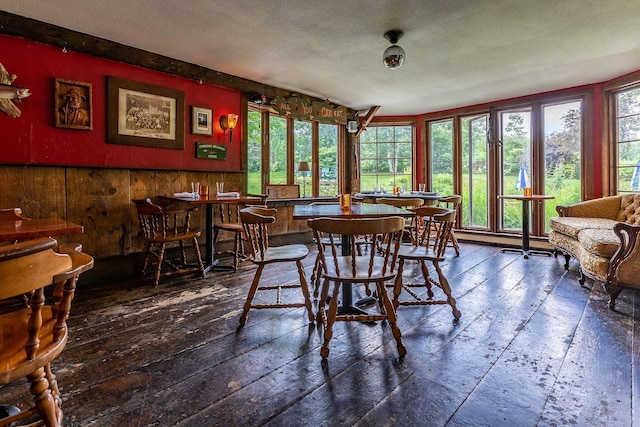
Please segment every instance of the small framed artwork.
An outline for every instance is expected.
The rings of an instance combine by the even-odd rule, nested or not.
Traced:
[[[55,79],[54,84],[55,109],[54,116],[54,121],[55,127],[85,130],[93,130],[92,105],[92,84],[78,81],[59,79]]]
[[[184,149],[185,115],[184,92],[176,90],[109,76],[107,80],[107,142],[115,144],[135,145],[158,148]]]
[[[212,136],[212,121],[213,113],[211,109],[203,107],[192,106],[192,134]]]

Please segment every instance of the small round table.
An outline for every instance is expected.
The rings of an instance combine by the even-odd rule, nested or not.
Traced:
[[[522,254],[526,260],[530,255],[539,255],[552,256],[552,253],[548,251],[531,249],[529,243],[529,219],[530,205],[531,201],[541,201],[554,199],[554,196],[544,195],[534,195],[529,196],[519,195],[502,195],[498,196],[498,199],[522,200],[522,248],[519,249],[515,248],[503,248],[501,252],[513,252]]]

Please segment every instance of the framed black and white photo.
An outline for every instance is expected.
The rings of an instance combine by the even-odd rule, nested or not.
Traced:
[[[212,125],[213,113],[212,109],[204,107],[192,106],[192,134],[212,136]]]
[[[134,145],[184,150],[184,134],[185,130],[184,121],[185,97],[183,92],[176,90],[114,77],[108,77],[107,84],[107,142],[117,144]]]

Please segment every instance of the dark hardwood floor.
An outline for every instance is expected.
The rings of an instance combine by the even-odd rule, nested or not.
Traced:
[[[254,267],[246,262],[237,273],[215,272],[202,279],[181,278],[152,287],[150,280],[79,287],[72,310],[70,342],[53,366],[62,392],[65,426],[396,426],[640,426],[640,294],[623,290],[614,313],[607,308],[605,292],[588,280],[586,288],[579,285],[576,262],[565,272],[560,258],[534,256],[527,260],[518,255],[501,253],[497,247],[462,243],[459,258],[451,251],[443,268],[451,283],[462,317],[459,325],[453,325],[450,306],[400,307],[397,314],[408,356],[398,361],[395,342],[386,323],[338,323],[326,367],[322,365],[319,350],[322,339],[321,328],[309,324],[303,309],[251,311],[245,327],[238,329],[238,321]],[[25,381],[0,389],[0,402],[24,402],[30,398]],[[282,283],[296,280],[295,265],[266,269],[267,278]],[[305,260],[309,278],[316,251]],[[419,274],[407,264],[406,275]]]

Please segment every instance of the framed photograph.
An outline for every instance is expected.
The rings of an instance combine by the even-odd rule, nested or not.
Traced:
[[[211,109],[204,107],[192,106],[192,134],[205,135],[212,136],[212,123],[213,113]]]
[[[59,79],[55,79],[54,82],[54,123],[55,127],[86,130],[93,130],[92,107],[92,84],[78,81]]]
[[[185,99],[184,92],[176,90],[109,76],[107,80],[107,142],[116,144],[135,145],[160,148],[184,149],[184,119]]]

